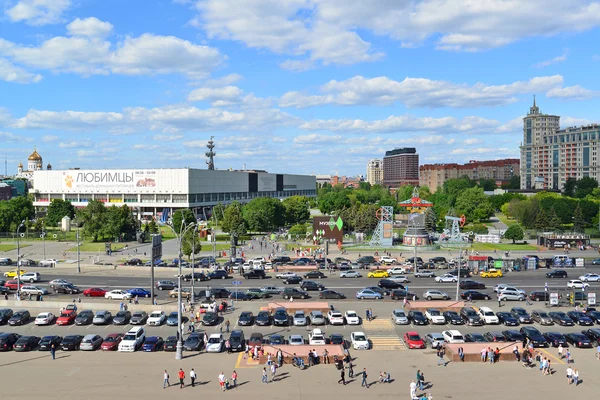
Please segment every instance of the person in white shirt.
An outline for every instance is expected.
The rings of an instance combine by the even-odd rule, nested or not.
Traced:
[[[272,363],[270,366],[271,377],[271,381],[274,382],[275,380],[275,378],[277,367],[275,363]]]
[[[221,390],[224,391],[225,389],[225,375],[221,372],[218,377]]]
[[[573,383],[577,386],[579,382],[579,374],[577,369],[574,369],[573,374]]]
[[[191,381],[191,386],[194,387],[195,387],[195,381],[197,376],[193,368],[192,368],[189,375],[190,375]]]
[[[410,383],[410,395],[411,399],[417,399],[416,393],[417,385],[414,380]]]
[[[570,367],[568,367],[566,371],[567,379],[568,379],[568,383],[571,384],[572,382],[573,369]]]
[[[167,387],[167,386],[170,387],[169,376],[168,372],[165,369],[164,374],[163,389]]]
[[[562,344],[559,344],[558,351],[558,355],[560,360],[561,359],[562,361],[563,357],[563,349]]]

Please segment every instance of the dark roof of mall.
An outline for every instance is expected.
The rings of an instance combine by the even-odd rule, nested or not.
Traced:
[[[386,151],[385,155],[386,157],[391,156],[393,156],[403,154],[416,154],[416,148],[397,148],[397,149]]]

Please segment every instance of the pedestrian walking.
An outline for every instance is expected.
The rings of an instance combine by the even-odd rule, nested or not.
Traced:
[[[348,374],[350,378],[354,378],[353,365],[351,361],[349,362],[348,363]]]
[[[344,385],[346,384],[345,377],[345,371],[343,367],[340,372],[340,380],[338,380],[338,384],[341,383]]]
[[[327,349],[324,349],[323,352],[323,364],[329,364],[329,360],[328,353]]]
[[[573,376],[573,382],[576,387],[579,383],[579,374],[577,369],[575,369],[574,368],[572,378]]]
[[[459,347],[458,351],[459,357],[462,363],[463,361],[464,363],[464,357],[465,359],[464,353],[464,349],[461,347]]]
[[[410,398],[413,399],[417,399],[416,392],[417,385],[414,380],[410,383],[409,387],[410,393]]]
[[[180,382],[180,388],[181,390],[184,386],[184,383],[185,375],[184,371],[180,368],[179,372],[178,373],[179,378]]]
[[[274,382],[275,380],[276,373],[277,369],[277,367],[275,363],[273,363],[270,365],[271,377],[271,381]]]
[[[362,380],[361,387],[364,387],[369,388],[369,383],[368,385],[367,378],[368,376],[366,368],[363,368],[362,376]]]
[[[228,320],[225,321],[226,333],[229,333],[230,329],[230,321]]]
[[[424,378],[419,369],[416,374],[416,378],[418,386],[419,386],[419,390],[424,390],[423,383],[424,385]]]
[[[562,360],[564,358],[563,351],[564,350],[562,344],[559,344],[558,351],[558,355],[560,360]]]
[[[484,348],[482,348],[481,353],[481,360],[482,362],[486,362],[487,358],[487,350],[484,346]]]
[[[571,364],[572,363],[571,354],[569,349],[567,349],[566,356],[566,362],[567,364]]]
[[[237,372],[234,370],[231,377],[232,381],[232,385],[233,387],[237,387]]]
[[[438,358],[439,356],[437,365],[439,366],[441,365],[446,366],[446,364],[444,358],[444,348],[442,348],[437,351]]]
[[[163,381],[163,389],[167,388],[165,387],[170,387],[169,376],[169,375],[167,371],[168,370],[164,370]]]
[[[573,371],[574,372],[572,368],[569,366],[566,370],[566,374],[568,382],[568,384],[572,384],[573,380],[572,382]]]
[[[283,355],[281,349],[278,349],[277,353],[278,367],[281,367],[283,364]]]
[[[596,348],[596,357],[599,361],[600,359],[600,342],[599,342]]]
[[[263,383],[267,384],[268,382],[268,378],[267,374],[266,367],[263,367],[262,376],[262,383]]]
[[[221,391],[225,391],[226,389],[225,384],[225,380],[226,382],[225,376],[223,372],[221,372],[218,377],[220,387]]]
[[[195,387],[195,381],[197,376],[193,368],[192,368],[190,372],[191,386],[194,387]]]

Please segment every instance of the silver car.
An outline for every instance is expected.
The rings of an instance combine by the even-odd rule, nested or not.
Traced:
[[[427,300],[447,300],[450,298],[448,294],[448,293],[438,290],[428,290],[423,293],[423,298]]]
[[[519,291],[510,289],[503,289],[499,294],[499,299],[502,301],[524,301],[525,299],[525,295]]]
[[[398,325],[405,325],[409,324],[409,322],[408,318],[405,313],[404,310],[400,309],[393,309],[391,318],[394,323]]]
[[[531,314],[531,318],[535,321],[542,325],[553,325],[554,323],[552,319],[548,314],[546,311],[540,310],[533,310]]]
[[[307,320],[304,311],[296,311],[293,317],[293,325],[296,326],[303,326],[307,325]]]
[[[446,344],[445,343],[445,341],[444,336],[440,333],[428,333],[425,337],[425,343],[431,348],[437,348],[439,344],[440,345]]]
[[[359,278],[363,276],[357,271],[355,270],[349,270],[347,271],[342,271],[340,274],[340,278]]]
[[[111,312],[106,310],[101,310],[103,311],[97,311],[93,319],[92,323],[95,325],[103,325],[107,324],[111,321],[112,317]]]
[[[325,318],[322,312],[320,311],[311,311],[310,316],[309,314],[310,324],[313,325],[324,325],[326,322]]]
[[[94,351],[98,349],[102,344],[103,340],[101,336],[96,334],[89,334],[84,337],[80,344],[80,350],[85,351]]]

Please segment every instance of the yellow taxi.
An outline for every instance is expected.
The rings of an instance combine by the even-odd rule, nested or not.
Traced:
[[[4,277],[10,278],[14,278],[17,277],[18,271],[16,270],[11,270],[13,271],[8,271],[4,273]],[[28,271],[21,269],[20,271],[20,275],[22,275]]]
[[[370,272],[369,272],[367,276],[369,278],[387,278],[389,277],[389,273],[387,271],[383,270],[375,270]]]
[[[501,270],[493,269],[492,270],[484,271],[480,273],[481,278],[499,278],[503,276],[502,272]]]

